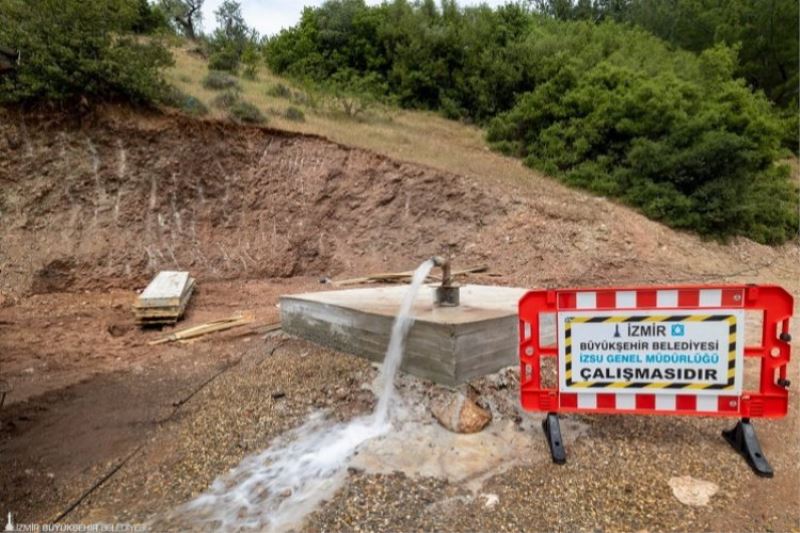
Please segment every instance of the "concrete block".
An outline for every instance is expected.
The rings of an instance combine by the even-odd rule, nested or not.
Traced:
[[[472,285],[461,287],[461,306],[453,308],[438,308],[433,305],[434,285],[422,287],[414,307],[415,322],[410,331],[401,370],[443,384],[453,386],[517,363],[518,326],[517,304],[528,289]],[[286,332],[336,350],[368,358],[375,361],[382,361],[388,344],[392,324],[407,286],[392,286],[309,293],[285,296],[280,299],[282,328]]]

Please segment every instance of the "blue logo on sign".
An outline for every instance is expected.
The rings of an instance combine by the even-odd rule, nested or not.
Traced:
[[[672,336],[684,336],[685,334],[685,326],[682,324],[675,324],[671,326],[671,332]]]

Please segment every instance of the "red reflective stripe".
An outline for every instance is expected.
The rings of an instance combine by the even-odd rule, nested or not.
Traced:
[[[734,411],[738,411],[739,404],[738,397],[734,396],[720,396],[718,399],[718,403],[719,411],[725,411],[729,412]]]
[[[723,289],[722,292],[721,302],[723,307],[743,307],[743,298],[741,289]]]
[[[605,408],[616,409],[616,395],[612,393],[599,393],[596,398],[596,402],[597,408]]]
[[[597,308],[610,309],[616,307],[616,295],[615,291],[598,291],[596,295],[596,304]]]
[[[636,394],[636,409],[655,409],[655,396],[651,394]]]
[[[569,292],[559,293],[559,300],[558,307],[561,309],[576,309],[576,298],[575,293]]]
[[[577,394],[573,393],[560,393],[560,403],[561,407],[570,408],[577,408]]]
[[[692,289],[690,290],[680,290],[678,297],[678,307],[697,307],[699,304],[699,290]]]
[[[697,397],[694,395],[676,395],[676,410],[696,410],[697,401]]]
[[[637,293],[637,308],[656,308],[657,304],[657,292],[654,290],[638,290]]]

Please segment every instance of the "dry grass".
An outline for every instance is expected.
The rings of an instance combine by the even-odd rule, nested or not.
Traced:
[[[284,130],[321,135],[342,144],[368,149],[397,159],[418,163],[468,176],[520,185],[546,188],[553,194],[564,190],[561,186],[522,165],[520,161],[497,154],[488,149],[481,129],[442,118],[432,113],[400,110],[384,110],[361,120],[351,119],[303,106],[284,98],[269,96],[268,89],[278,83],[297,89],[290,81],[275,75],[261,67],[256,80],[239,79],[242,89],[241,97],[269,116],[269,125]],[[209,104],[218,92],[203,88],[202,81],[208,72],[205,60],[181,48],[174,49],[175,65],[167,74],[168,80],[185,92],[198,98],[211,108],[211,117],[224,118],[224,113]],[[281,116],[290,105],[302,109],[306,116],[305,122],[292,121]]]

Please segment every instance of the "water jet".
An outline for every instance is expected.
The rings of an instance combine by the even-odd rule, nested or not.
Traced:
[[[442,283],[423,285],[413,308],[415,320],[408,335],[406,351],[401,367],[403,371],[449,386],[455,386],[480,376],[495,372],[505,367],[517,364],[518,302],[527,289],[477,285],[456,286],[454,282],[449,258],[433,257],[432,264],[442,269]],[[392,322],[399,309],[406,286],[384,286],[300,294],[283,296],[280,301],[282,326],[285,332],[333,349],[378,361],[382,360],[390,335]]]

